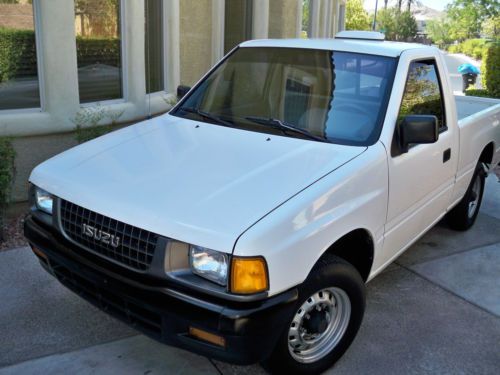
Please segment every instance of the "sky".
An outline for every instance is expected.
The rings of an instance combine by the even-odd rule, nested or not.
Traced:
[[[441,11],[445,9],[446,5],[452,2],[452,0],[419,0],[426,6]],[[372,10],[375,8],[375,4],[376,0],[364,0],[364,5],[365,9],[368,9]],[[379,0],[378,4],[379,8],[384,6],[384,0]],[[389,0],[389,4],[395,5],[396,1],[394,0]]]

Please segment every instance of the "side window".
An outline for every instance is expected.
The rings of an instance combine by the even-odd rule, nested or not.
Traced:
[[[402,101],[398,117],[398,121],[407,115],[435,115],[438,119],[439,130],[442,131],[446,130],[446,123],[443,98],[437,71],[436,64],[434,60],[425,61],[411,62]]]

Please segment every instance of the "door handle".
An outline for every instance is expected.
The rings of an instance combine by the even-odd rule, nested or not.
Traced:
[[[446,149],[443,153],[443,163],[446,163],[449,159],[450,161],[451,155],[451,148]]]

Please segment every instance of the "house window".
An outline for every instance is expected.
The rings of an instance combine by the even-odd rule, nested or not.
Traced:
[[[164,79],[164,60],[163,15],[163,0],[145,0],[145,46],[146,68],[146,92],[149,93],[163,91],[165,90]]]
[[[229,1],[225,1],[225,18],[224,23],[225,27],[224,46],[224,53],[228,52],[237,45],[243,41],[252,39],[252,24],[253,2],[252,0],[233,0]]]
[[[0,110],[13,109],[41,108],[37,61],[37,54],[34,15],[34,6],[28,2],[20,3],[9,0],[0,0]]]
[[[105,100],[119,99],[123,97],[122,74],[121,31],[120,0],[75,0],[75,23],[78,71],[79,93],[81,103],[95,102]]]

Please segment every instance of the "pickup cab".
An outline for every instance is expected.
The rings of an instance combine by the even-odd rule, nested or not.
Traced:
[[[500,160],[500,100],[454,96],[441,52],[434,47],[383,41],[378,33],[342,32],[335,39],[246,41],[234,49],[185,94],[169,113],[122,129],[73,148],[37,166],[30,175],[32,208],[25,222],[25,235],[44,268],[70,289],[98,307],[161,342],[224,361],[241,364],[265,361],[273,372],[318,373],[333,365],[349,347],[361,324],[365,307],[365,285],[444,216],[454,229],[467,230],[478,216],[486,176]]]

